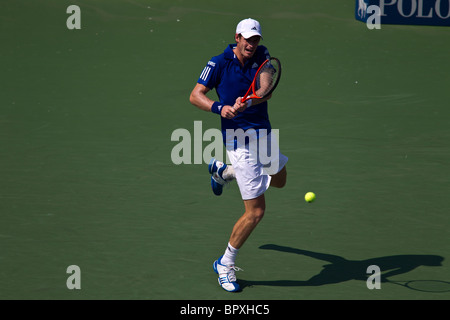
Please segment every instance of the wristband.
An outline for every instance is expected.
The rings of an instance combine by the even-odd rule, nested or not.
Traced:
[[[211,112],[221,115],[221,110],[223,106],[220,102],[215,101],[212,106],[211,108]]]
[[[252,106],[253,100],[254,99],[251,99],[247,100],[247,108]]]

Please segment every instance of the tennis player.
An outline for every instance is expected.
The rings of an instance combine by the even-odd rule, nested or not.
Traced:
[[[221,287],[227,291],[232,292],[240,290],[234,271],[242,270],[234,265],[239,250],[263,217],[265,210],[265,200],[264,193],[271,186],[281,188],[286,184],[286,165],[288,158],[279,152],[279,147],[270,149],[273,138],[268,113],[268,100],[272,96],[262,99],[250,99],[242,104],[241,100],[250,86],[259,67],[270,56],[267,48],[259,44],[262,38],[260,23],[250,18],[238,22],[235,34],[235,43],[228,45],[223,53],[211,59],[201,73],[196,85],[190,94],[190,102],[202,110],[215,113],[221,117],[221,124],[224,141],[231,166],[212,158],[208,168],[211,178],[211,186],[215,195],[221,195],[223,186],[232,180],[236,179],[244,203],[245,211],[235,224],[224,254],[213,262],[213,269],[219,276],[218,280]],[[278,155],[270,166],[272,171],[267,170],[268,166],[260,160],[259,154],[263,131],[268,134],[264,136],[264,142],[272,154]],[[217,102],[211,99],[206,94],[215,88],[218,98]],[[245,143],[237,143],[241,133],[245,134]],[[253,144],[258,145],[256,149],[248,146]]]

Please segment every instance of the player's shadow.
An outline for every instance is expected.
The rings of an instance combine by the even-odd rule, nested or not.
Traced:
[[[297,254],[328,262],[328,264],[323,265],[321,272],[306,280],[278,280],[254,281],[239,279],[238,281],[242,288],[256,285],[273,286],[319,286],[344,282],[350,280],[358,280],[367,281],[368,277],[367,268],[371,265],[377,265],[381,271],[381,282],[387,282],[389,277],[409,272],[420,266],[442,266],[443,257],[435,255],[399,255],[387,256],[362,260],[348,260],[340,256],[310,251],[272,244],[269,244],[258,247],[261,249]],[[299,276],[303,275],[300,269]]]

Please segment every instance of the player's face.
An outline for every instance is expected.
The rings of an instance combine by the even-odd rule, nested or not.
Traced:
[[[243,58],[245,60],[250,59],[254,54],[255,53],[261,38],[260,36],[254,36],[247,39],[246,39],[241,35],[236,35],[236,37],[237,49]]]

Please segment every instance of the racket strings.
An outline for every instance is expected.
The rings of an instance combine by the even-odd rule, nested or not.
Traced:
[[[277,60],[272,60],[267,63],[260,69],[256,78],[255,88],[255,92],[257,96],[261,97],[265,97],[274,87],[277,83],[280,71],[280,67]]]

